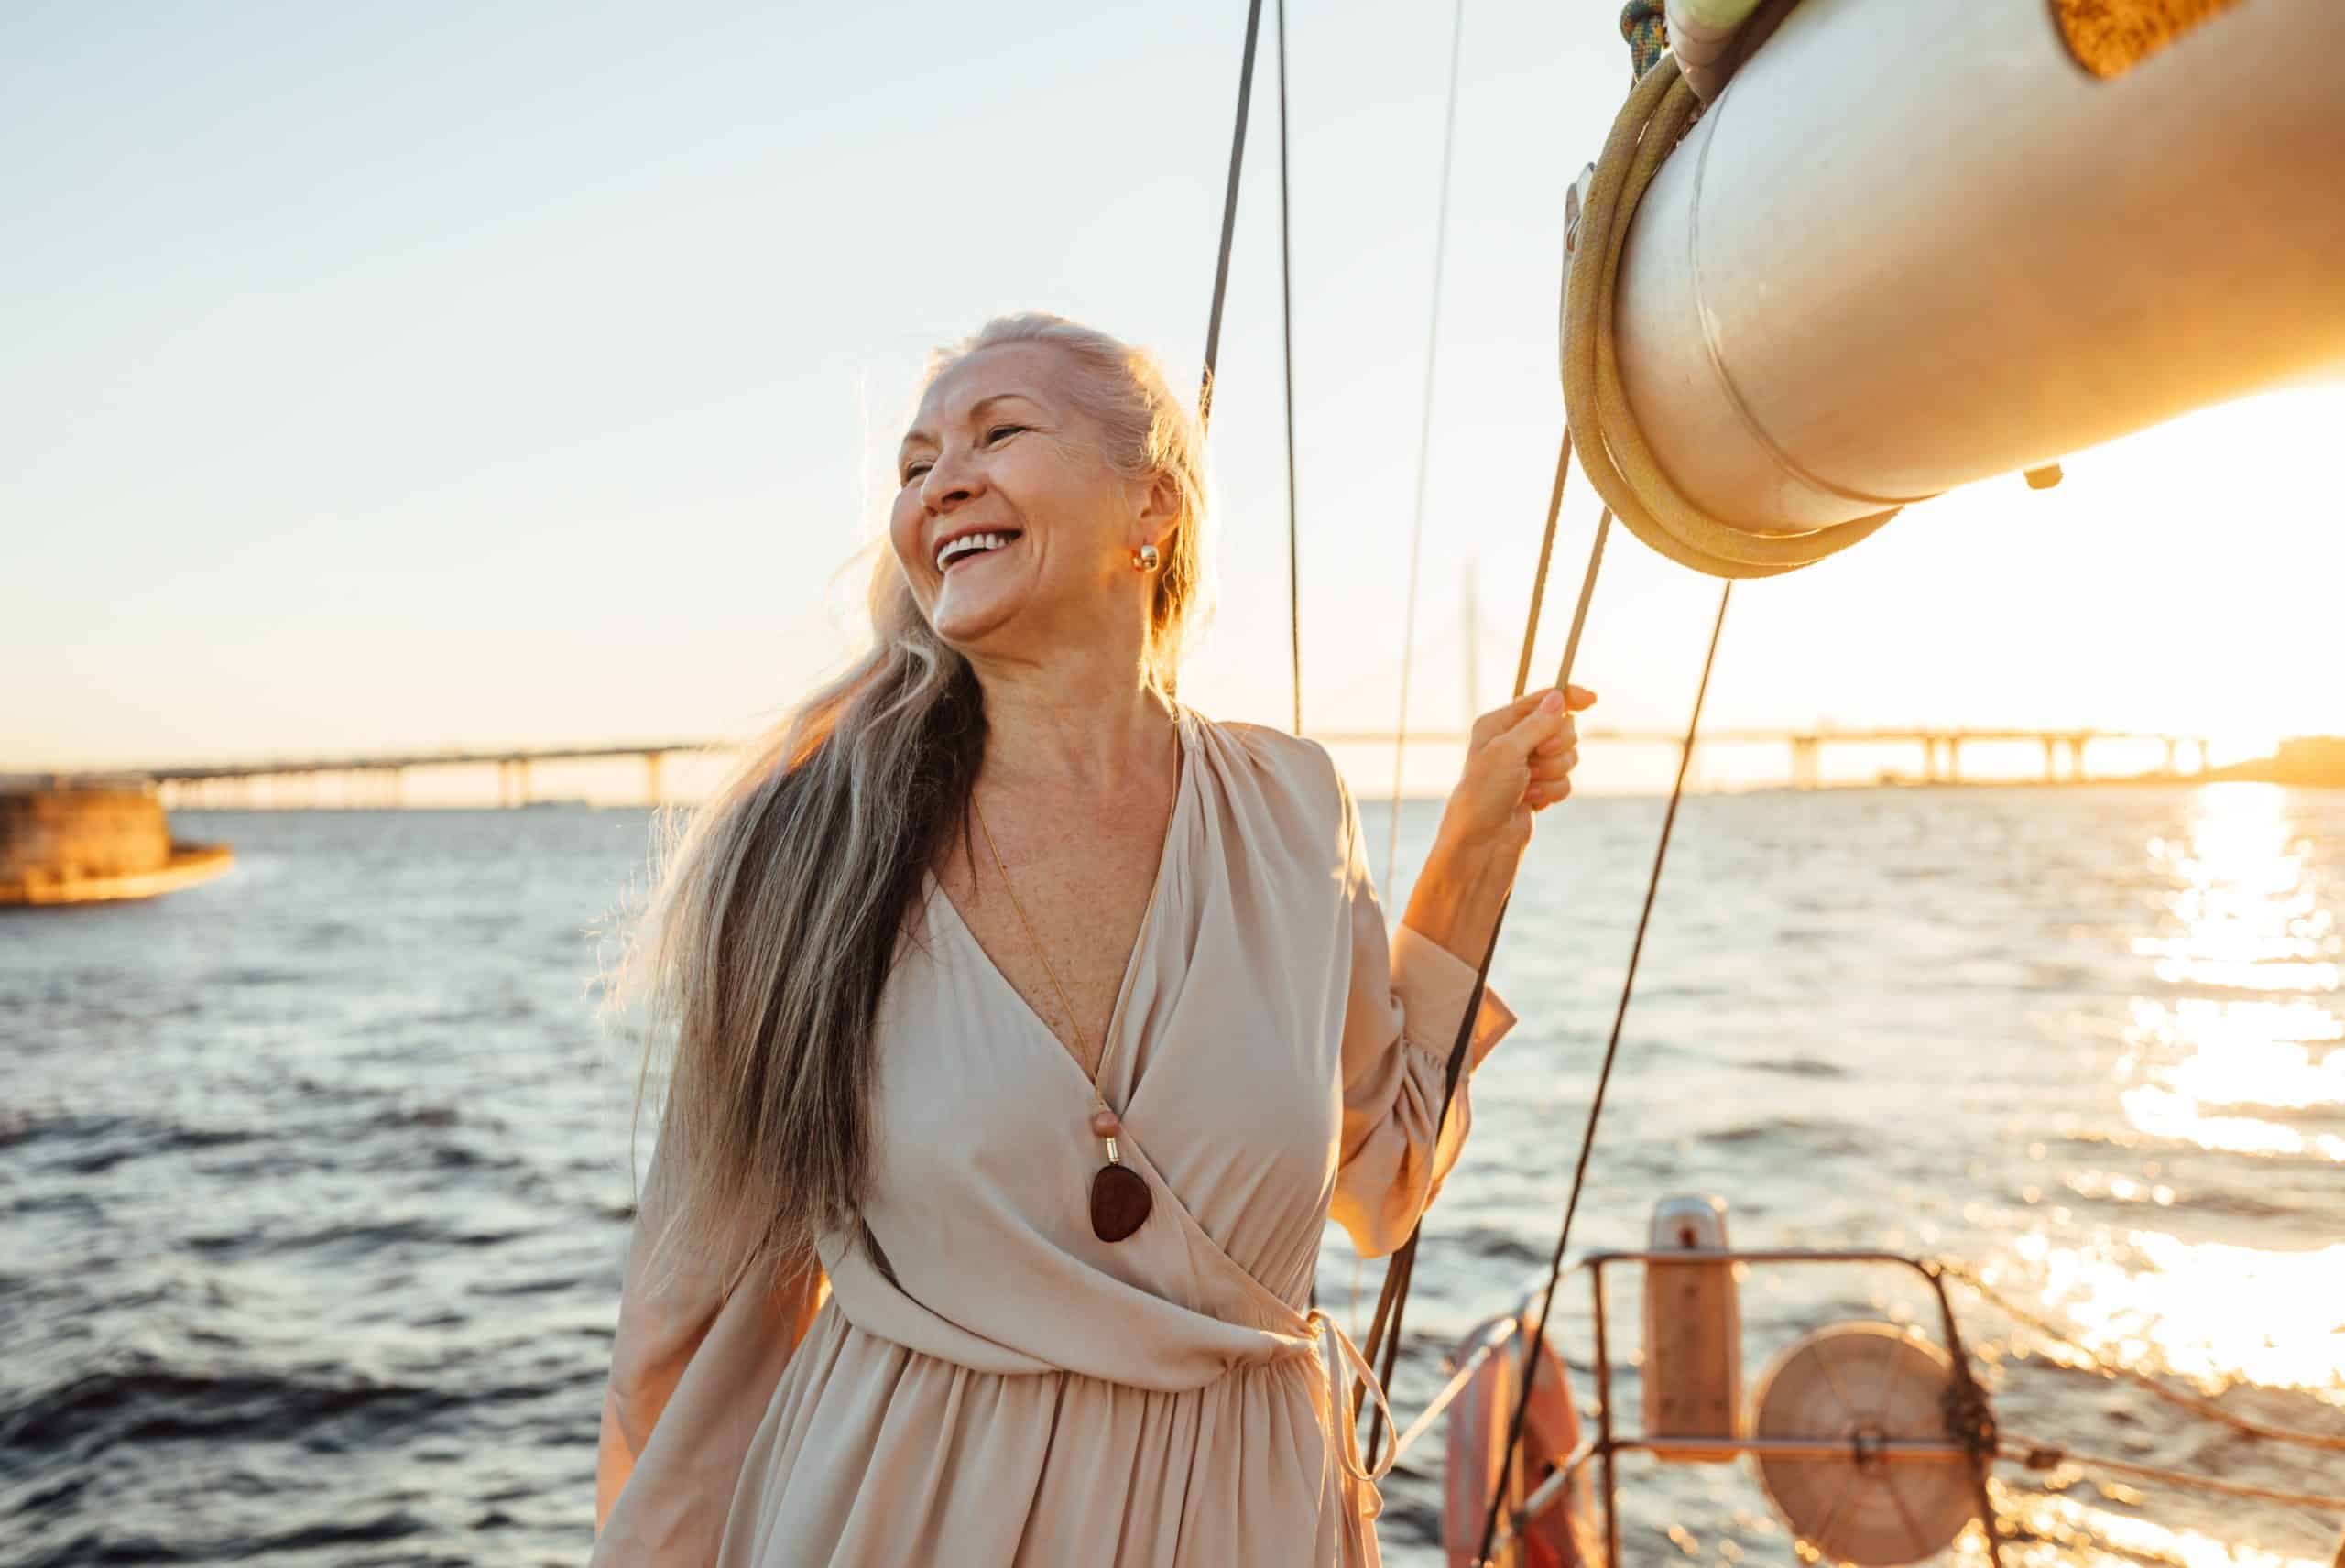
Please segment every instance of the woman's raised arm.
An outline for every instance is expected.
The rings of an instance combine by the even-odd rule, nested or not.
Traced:
[[[1365,862],[1355,801],[1341,783],[1353,954],[1343,1041],[1343,1130],[1333,1214],[1365,1257],[1385,1256],[1402,1243],[1462,1150],[1471,1118],[1467,1078],[1516,1020],[1504,1003],[1486,988],[1468,1045],[1468,1058],[1444,1123],[1438,1127],[1448,1059],[1473,991],[1478,964],[1490,940],[1530,836],[1532,815],[1569,794],[1569,771],[1577,761],[1576,728],[1567,710],[1589,706],[1594,695],[1574,686],[1567,693],[1532,694],[1483,717],[1476,725],[1465,769],[1399,926],[1389,931]]]

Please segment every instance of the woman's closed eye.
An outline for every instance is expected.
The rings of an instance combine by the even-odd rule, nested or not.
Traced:
[[[987,432],[987,445],[995,444],[1005,436],[1028,430],[1031,427],[1013,425],[1004,425],[992,428]],[[902,483],[909,485],[932,465],[922,460],[908,465],[903,471]]]

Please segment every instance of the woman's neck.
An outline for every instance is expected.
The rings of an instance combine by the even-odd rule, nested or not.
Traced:
[[[1148,796],[1170,768],[1176,745],[1172,707],[1133,662],[1071,659],[1042,665],[976,666],[988,730],[982,775],[992,790],[1074,787],[1104,798]]]

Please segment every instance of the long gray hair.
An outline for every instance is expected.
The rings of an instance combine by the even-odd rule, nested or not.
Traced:
[[[985,752],[987,722],[975,671],[929,625],[893,552],[881,547],[870,586],[871,647],[750,746],[719,788],[689,814],[661,813],[653,889],[604,986],[605,1015],[647,1003],[649,1032],[634,1112],[639,1124],[656,1056],[671,1059],[659,1159],[667,1185],[655,1273],[691,1264],[735,1282],[754,1270],[779,1282],[811,1266],[813,1237],[857,1220],[870,1163],[874,1018],[928,868],[967,826],[969,793]],[[1101,461],[1131,480],[1171,475],[1183,501],[1151,604],[1149,678],[1169,692],[1183,643],[1205,613],[1205,485],[1200,434],[1151,354],[1061,317],[1027,312],[997,318],[961,343],[931,354],[922,388],[967,355],[998,344],[1036,341],[1060,349],[1069,371],[1061,389],[1099,434]]]

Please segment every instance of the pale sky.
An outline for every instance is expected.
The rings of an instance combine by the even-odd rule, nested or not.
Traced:
[[[850,648],[864,569],[848,561],[876,529],[922,356],[1005,309],[1056,310],[1155,348],[1192,394],[1200,365],[1245,6],[1210,5],[13,5],[0,68],[0,771],[350,750],[722,736],[762,724]],[[2333,473],[2345,388],[2333,382],[2236,403],[2068,460],[2064,486],[2037,495],[2012,476],[1917,506],[1857,550],[1806,572],[1738,588],[1709,710],[1715,724],[2095,725],[2212,732],[2232,751],[2282,733],[2345,732],[2334,660],[2345,552]],[[1446,7],[1293,0],[1289,16],[1305,713],[1312,726],[1386,729],[1395,718],[1449,33]],[[1478,572],[1486,704],[1510,679],[1562,412],[1554,347],[1562,197],[1627,85],[1611,4],[1467,0],[1455,188],[1436,373],[1412,724],[1454,727],[1464,702],[1459,584]],[[1213,714],[1284,724],[1289,713],[1273,60],[1267,16],[1210,450],[1219,511],[1220,612],[1182,691]],[[1580,670],[1611,724],[1682,725],[1717,588],[1621,538],[1607,568]],[[1551,668],[1595,514],[1576,474],[1541,667]]]

